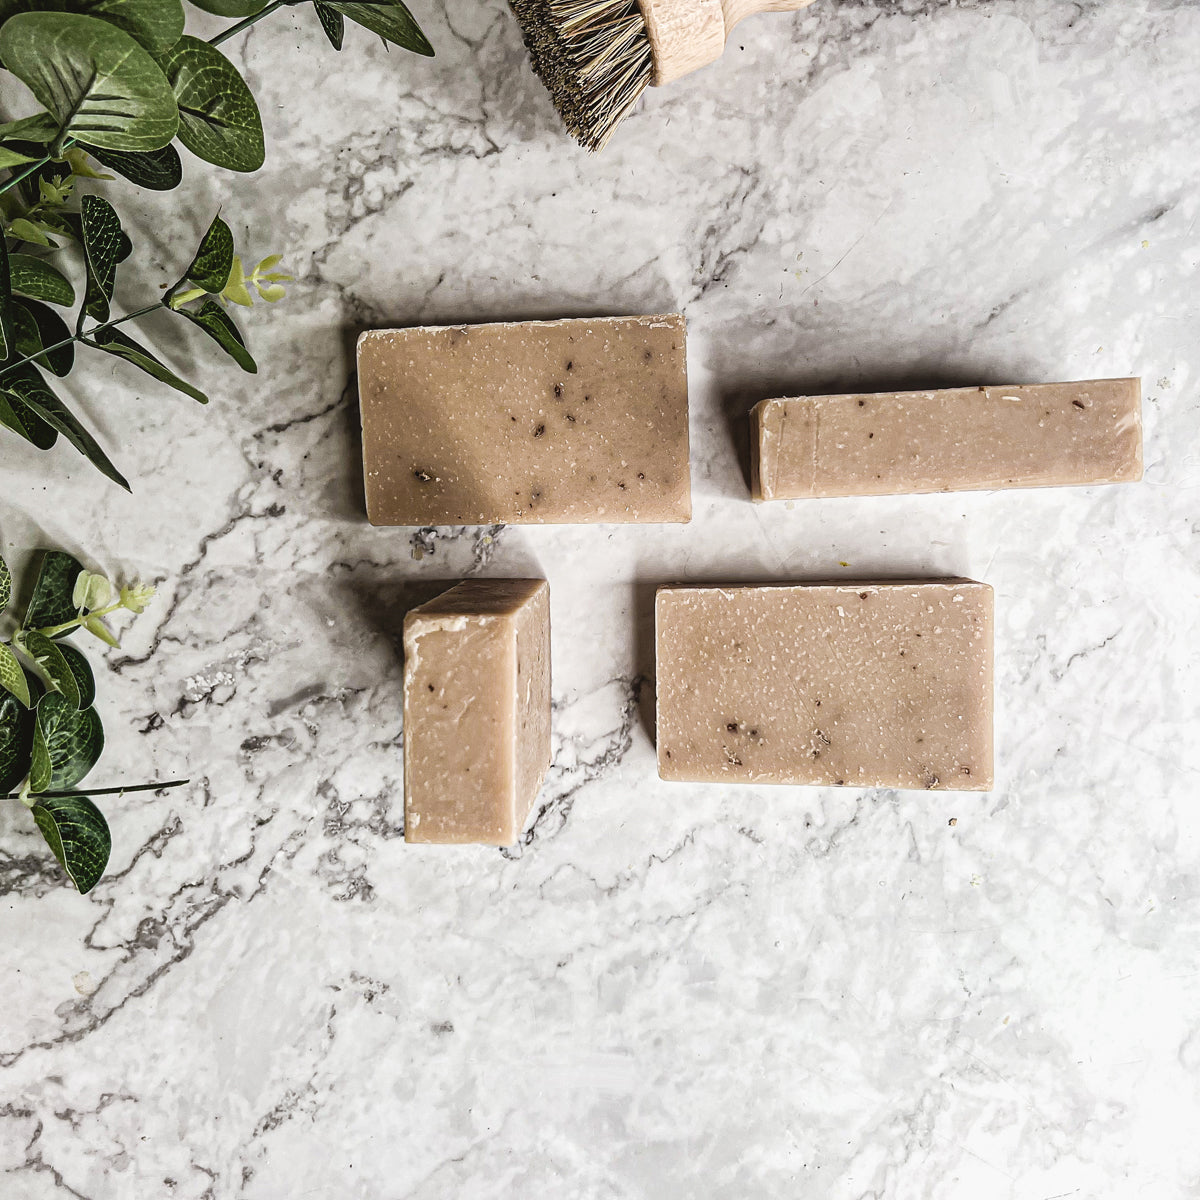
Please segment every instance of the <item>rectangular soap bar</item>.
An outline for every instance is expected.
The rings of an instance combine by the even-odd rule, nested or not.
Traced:
[[[357,344],[367,511],[372,524],[421,526],[466,524],[684,522],[691,518],[684,318],[666,315],[405,329],[364,333]]]
[[[1128,482],[1142,478],[1141,385],[1137,378],[1040,385],[966,388],[933,391],[805,397],[763,401],[752,412],[752,492],[755,500],[897,494]]]
[[[701,782],[814,784],[926,789],[988,790],[993,780],[993,591],[988,585],[962,580],[924,582],[662,588],[656,598],[658,767],[662,779]]]
[[[471,580],[460,583],[432,601],[409,612],[404,621],[404,752],[405,840],[409,842],[509,845],[516,841],[550,763],[550,621],[548,584],[543,580]]]

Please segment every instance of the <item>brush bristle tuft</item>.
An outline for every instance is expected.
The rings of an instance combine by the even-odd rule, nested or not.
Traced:
[[[600,149],[649,84],[652,76],[652,51],[638,0],[510,0],[510,4],[522,27],[535,71],[545,84],[568,130],[583,146],[594,151]]]

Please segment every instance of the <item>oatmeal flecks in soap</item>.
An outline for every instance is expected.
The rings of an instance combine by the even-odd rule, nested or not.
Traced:
[[[409,842],[514,844],[537,795],[550,760],[550,634],[549,587],[544,580],[475,580],[461,582],[438,598],[407,613],[404,624],[404,753],[405,839]]]
[[[690,518],[687,387],[684,319],[667,315],[406,329],[364,333],[357,344],[367,512],[372,524],[425,526],[469,524],[683,522]]]
[[[656,596],[657,697],[657,750],[660,776],[669,780],[735,783],[780,783],[987,791],[993,779],[993,592],[988,585],[962,580],[927,582],[662,588]]]
[[[757,500],[920,493],[1129,482],[1142,478],[1141,386],[1139,379],[1127,378],[1041,385],[964,388],[937,391],[804,397],[763,401],[752,410],[753,496]]]

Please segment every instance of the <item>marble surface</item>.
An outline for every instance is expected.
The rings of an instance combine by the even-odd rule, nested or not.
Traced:
[[[215,396],[207,411],[105,361],[75,393],[136,487],[128,498],[66,451],[35,458],[0,440],[0,537],[6,554],[56,543],[113,572],[159,579],[163,594],[99,675],[110,745],[96,784],[190,774],[189,788],[107,802],[116,841],[109,874],[86,899],[67,889],[18,805],[0,811],[0,1192],[15,1198],[639,1198],[897,1200],[1195,1197],[1200,1191],[1199,743],[1200,418],[1200,164],[1196,144],[1200,10],[1192,0],[822,0],[802,14],[755,18],[738,29],[722,62],[647,99],[599,158],[565,141],[500,0],[416,0],[439,57],[420,62],[354,31],[334,57],[308,12],[285,10],[227,47],[247,65],[268,127],[268,166],[253,180],[190,165],[184,199],[142,196],[132,228],[147,269],[124,286],[128,303],[166,280],[219,206],[248,258],[280,250],[299,279],[285,302],[244,321],[263,371],[243,378],[197,348],[196,369]],[[988,796],[670,785],[658,782],[645,721],[652,589],[660,581],[894,574],[962,573],[997,589],[998,785]],[[695,522],[685,528],[372,529],[363,521],[351,351],[358,330],[390,324],[679,309],[689,318]],[[740,464],[745,410],[779,392],[1124,376],[1146,381],[1146,482],[1128,487],[751,506]],[[541,572],[551,580],[554,632],[555,759],[528,835],[513,851],[408,847],[402,840],[399,620],[439,579]]]

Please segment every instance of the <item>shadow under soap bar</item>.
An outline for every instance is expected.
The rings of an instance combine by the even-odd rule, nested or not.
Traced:
[[[752,493],[755,500],[884,495],[1127,482],[1142,478],[1141,385],[1137,378],[1040,385],[964,388],[934,391],[804,397],[763,401],[752,412]]]
[[[473,580],[462,582],[434,600],[407,613],[404,624],[404,754],[405,840],[409,842],[513,845],[536,798],[550,760],[550,621],[548,584],[543,580]]]
[[[656,597],[657,751],[661,778],[693,782],[809,784],[926,789],[989,790],[993,776],[993,594],[990,586],[965,580],[920,582],[661,588]]]
[[[684,319],[679,314],[405,329],[364,333],[357,346],[367,512],[372,524],[424,526],[469,524],[683,522],[691,518]]]

